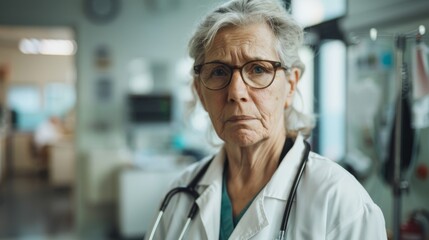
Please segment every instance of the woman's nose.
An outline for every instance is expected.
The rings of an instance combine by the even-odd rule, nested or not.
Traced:
[[[249,97],[248,92],[248,86],[244,81],[240,73],[241,72],[237,70],[233,72],[230,83],[228,87],[228,101],[238,102],[243,101],[248,101]]]

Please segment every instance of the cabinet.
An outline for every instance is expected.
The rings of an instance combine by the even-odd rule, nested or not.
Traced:
[[[150,230],[154,221],[162,200],[169,189],[170,184],[179,174],[180,170],[156,171],[148,171],[140,169],[133,168],[122,170],[119,176],[119,228],[122,237],[128,237],[132,238],[137,237],[141,237]]]

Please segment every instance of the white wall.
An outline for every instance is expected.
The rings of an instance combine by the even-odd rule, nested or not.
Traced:
[[[78,53],[78,64],[79,90],[80,104],[80,129],[82,133],[79,139],[79,145],[81,149],[88,149],[95,145],[100,147],[120,144],[122,138],[118,139],[102,136],[98,133],[93,133],[90,126],[96,120],[92,110],[98,108],[97,116],[104,119],[108,118],[111,125],[113,136],[118,136],[122,132],[123,110],[123,99],[127,85],[127,65],[130,60],[142,57],[151,61],[172,64],[186,56],[187,41],[195,24],[195,22],[207,6],[207,2],[194,0],[180,1],[180,5],[175,9],[155,10],[145,8],[144,1],[131,0],[123,2],[122,9],[117,19],[108,25],[100,26],[85,21],[77,30],[79,48]],[[95,88],[94,82],[99,76],[108,75],[114,79],[114,89],[113,100],[107,107],[103,104],[98,104],[94,96]],[[94,66],[94,51],[101,43],[111,48],[111,68],[104,71],[97,70]]]

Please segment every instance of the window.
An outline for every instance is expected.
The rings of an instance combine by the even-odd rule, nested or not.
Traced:
[[[44,118],[44,114],[42,110],[40,91],[38,87],[34,85],[21,85],[17,86],[13,86],[8,89],[8,103],[10,109],[16,111],[17,117],[17,129],[26,131],[34,129]]]
[[[72,109],[76,101],[74,88],[70,84],[58,82],[56,83],[50,83],[45,86],[44,91],[44,107],[46,114],[50,116],[54,115],[57,116],[62,116],[68,112]]]
[[[306,27],[315,25],[327,21],[344,16],[346,13],[346,0],[292,0],[292,13],[295,18],[302,26]]]
[[[319,119],[320,127],[319,143],[320,153],[336,161],[340,160],[344,157],[346,145],[345,140],[345,128],[346,82],[346,64],[346,48],[343,42],[338,40],[330,40],[321,44],[320,51],[320,71],[319,94]]]
[[[37,85],[14,85],[9,87],[7,95],[9,108],[17,112],[17,129],[21,131],[32,131],[42,122],[47,118],[51,116],[57,116],[61,117],[73,108],[76,100],[74,87],[69,84],[58,82],[53,83],[48,83],[43,90]]]

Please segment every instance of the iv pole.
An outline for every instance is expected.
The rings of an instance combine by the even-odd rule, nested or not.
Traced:
[[[402,101],[408,98],[410,87],[407,65],[405,61],[404,53],[405,53],[407,38],[415,37],[415,35],[400,34],[396,36],[395,42],[396,62],[395,62],[397,81],[397,92],[398,100],[396,108],[396,113],[395,120],[396,124],[395,129],[395,154],[394,161],[393,184],[393,240],[400,240],[400,234],[402,206],[402,193],[409,189],[409,182],[405,179],[403,177],[401,165],[402,160],[402,114],[403,110]],[[425,34],[425,29],[423,25],[421,25],[418,30],[416,39],[419,40]]]
[[[407,66],[404,55],[406,47],[406,42],[408,38],[415,38],[420,41],[423,35],[424,35],[426,30],[424,26],[420,24],[417,35],[409,33],[405,34],[399,34],[395,36],[395,71],[397,82],[397,101],[395,119],[395,137],[394,141],[395,147],[395,153],[393,165],[393,184],[392,188],[393,196],[393,222],[392,226],[393,232],[393,240],[400,240],[401,217],[402,209],[402,193],[409,189],[409,183],[406,178],[404,180],[401,167],[402,157],[402,116],[403,108],[402,101],[408,98],[410,87],[411,86],[409,80]],[[370,28],[370,38],[374,41],[380,36],[375,28]],[[386,35],[381,35],[381,37],[391,37],[392,35],[388,34]]]
[[[407,97],[408,82],[407,67],[404,59],[404,55],[406,44],[406,35],[398,35],[396,38],[396,42],[395,46],[396,50],[396,62],[397,90],[398,97],[396,109],[395,141],[394,173],[393,174],[393,222],[393,240],[399,240],[400,236],[401,217],[402,205],[402,192],[407,189],[408,182],[403,180],[401,168],[402,140],[402,110],[403,112],[402,100]]]

